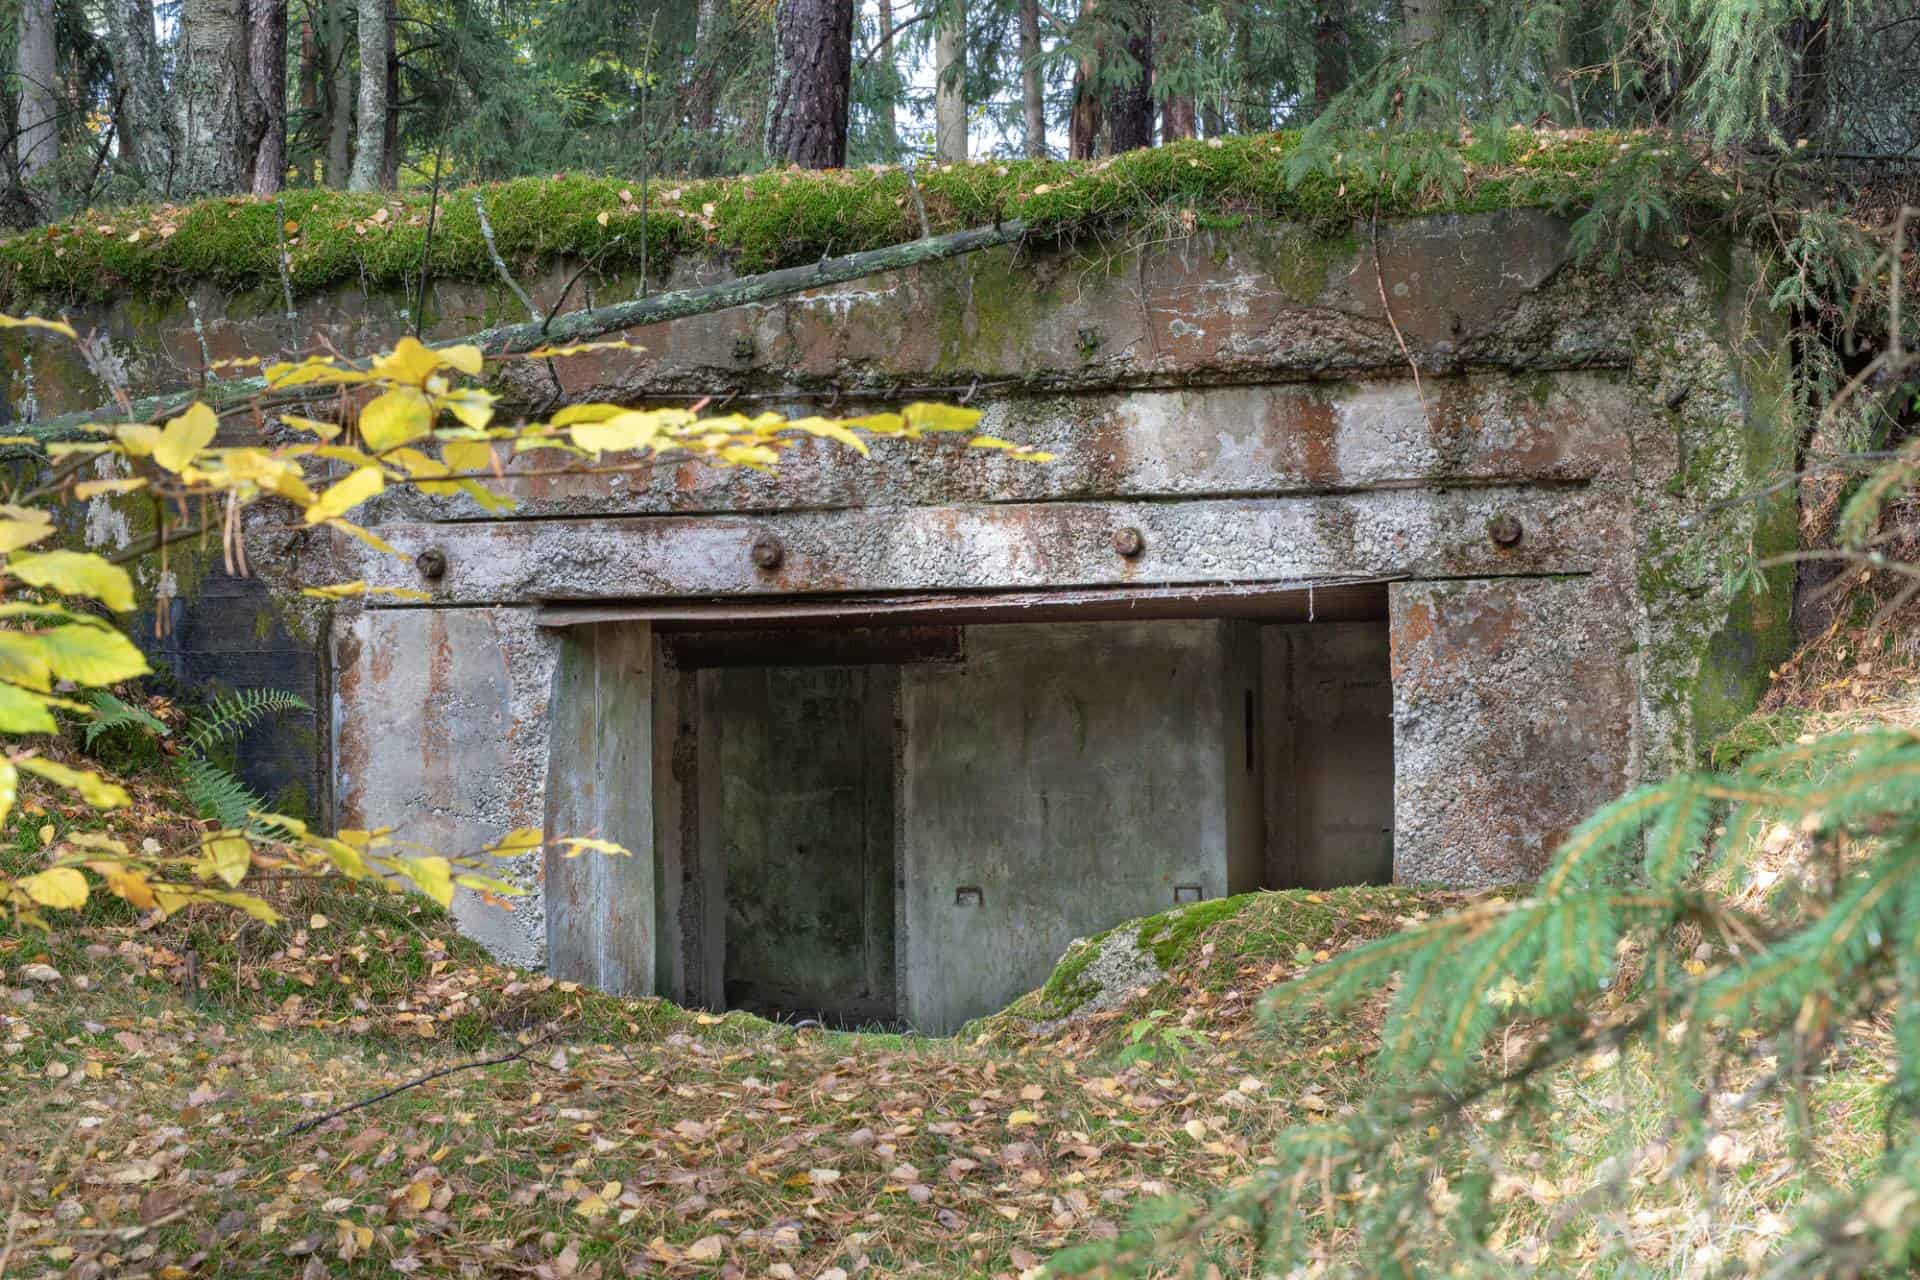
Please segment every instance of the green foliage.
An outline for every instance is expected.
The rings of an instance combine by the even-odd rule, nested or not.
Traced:
[[[193,716],[182,736],[186,744],[198,754],[204,755],[220,744],[235,741],[252,728],[269,718],[295,711],[312,711],[311,707],[298,696],[283,690],[266,688],[218,692],[204,710]]]

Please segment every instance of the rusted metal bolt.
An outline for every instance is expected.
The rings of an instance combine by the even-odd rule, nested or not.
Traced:
[[[1524,531],[1520,520],[1510,513],[1503,512],[1492,517],[1487,524],[1488,535],[1496,545],[1509,548],[1518,545],[1522,539]]]
[[[750,548],[750,557],[753,564],[763,570],[773,570],[780,565],[784,557],[784,548],[777,538],[769,534],[761,534],[755,538]]]
[[[1137,527],[1128,526],[1115,531],[1111,540],[1114,551],[1121,556],[1129,559],[1137,557],[1144,552],[1146,544],[1144,536]]]
[[[435,547],[423,550],[416,556],[415,563],[416,568],[423,577],[430,579],[440,579],[447,573],[448,563],[447,556],[442,549]]]

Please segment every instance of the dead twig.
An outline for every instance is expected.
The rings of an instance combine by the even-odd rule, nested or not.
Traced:
[[[468,1070],[500,1065],[519,1060],[551,1039],[550,1033],[509,1053],[489,1058],[469,1060],[432,1071],[388,1089],[304,1121],[287,1131],[286,1137],[294,1137],[313,1130],[332,1120],[370,1106],[440,1078]]]

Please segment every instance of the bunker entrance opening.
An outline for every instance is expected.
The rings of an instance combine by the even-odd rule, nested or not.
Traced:
[[[662,955],[669,991],[688,1004],[842,1028],[906,1027],[943,1035],[1040,984],[1068,944],[1131,918],[1247,890],[1383,882],[1392,878],[1392,699],[1385,619],[1352,599],[1331,618],[1295,619],[1291,600],[1220,615],[1077,618],[838,627],[667,625],[660,630],[655,759],[663,762],[657,838],[669,908]]]

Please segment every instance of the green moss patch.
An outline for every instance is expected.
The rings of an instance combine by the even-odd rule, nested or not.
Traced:
[[[142,294],[200,284],[279,295],[284,280],[296,296],[339,285],[401,286],[422,278],[488,280],[496,275],[473,197],[483,200],[499,252],[517,271],[565,259],[590,261],[602,272],[646,270],[658,282],[681,256],[721,257],[745,273],[902,243],[928,230],[940,233],[1022,218],[1035,239],[1069,238],[1142,223],[1190,229],[1263,218],[1303,221],[1340,236],[1355,217],[1556,206],[1578,201],[1628,150],[1639,156],[1655,145],[1622,133],[1545,134],[1517,131],[1464,145],[1420,150],[1425,169],[1396,172],[1364,158],[1342,159],[1333,171],[1291,182],[1286,170],[1299,139],[1288,133],[1178,143],[1095,162],[1012,161],[926,167],[914,178],[894,167],[817,173],[785,169],[726,181],[653,180],[644,196],[637,179],[567,174],[438,193],[364,194],[312,189],[289,190],[277,202],[232,197],[189,205],[123,208],[33,230],[0,243],[0,284],[10,309]]]

